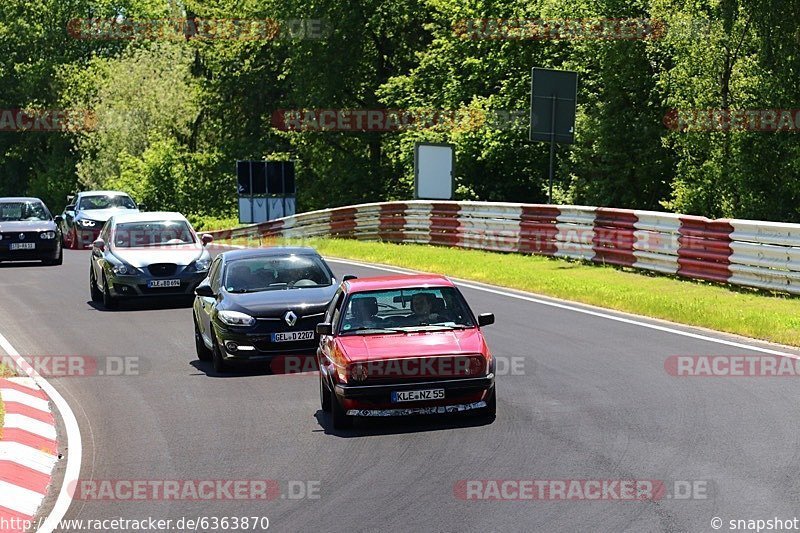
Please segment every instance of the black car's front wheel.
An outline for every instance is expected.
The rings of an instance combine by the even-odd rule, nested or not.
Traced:
[[[89,278],[91,301],[97,303],[103,300],[103,293],[98,289],[96,277],[93,269],[90,265],[90,271]]]
[[[212,344],[213,348],[212,353],[212,364],[214,371],[218,374],[222,374],[227,372],[229,368],[228,363],[224,359],[222,355],[221,350],[218,344],[214,339],[214,334],[212,330]]]
[[[194,332],[195,336],[196,352],[197,356],[200,361],[211,361],[213,356],[212,351],[206,347],[205,343],[201,334],[199,328],[196,317],[193,319],[194,325]]]
[[[57,243],[58,254],[55,258],[43,260],[43,264],[50,266],[58,266],[63,264],[63,247]]]
[[[104,273],[103,278],[103,283],[102,296],[103,304],[106,309],[116,309],[119,307],[119,303],[118,299],[111,295],[110,290],[107,280]]]

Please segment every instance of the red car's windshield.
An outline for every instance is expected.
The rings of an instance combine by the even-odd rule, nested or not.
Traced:
[[[469,308],[460,293],[454,287],[423,287],[425,288],[396,289],[356,293],[351,296],[345,310],[340,331],[344,334],[375,330],[404,331],[473,328],[474,324]]]

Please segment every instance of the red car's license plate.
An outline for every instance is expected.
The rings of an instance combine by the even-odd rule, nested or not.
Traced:
[[[392,402],[426,401],[429,400],[438,400],[446,398],[444,389],[431,389],[427,390],[395,391],[391,393]]]

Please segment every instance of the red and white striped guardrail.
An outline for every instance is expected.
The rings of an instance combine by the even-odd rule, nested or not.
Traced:
[[[555,256],[623,266],[692,278],[800,294],[800,224],[792,224],[730,219],[711,220],[704,217],[658,212],[586,206],[524,204],[484,202],[445,202],[417,200],[366,204],[308,212],[264,223],[210,233],[218,239],[248,237],[283,238],[334,237],[402,243],[420,243],[495,251]]]

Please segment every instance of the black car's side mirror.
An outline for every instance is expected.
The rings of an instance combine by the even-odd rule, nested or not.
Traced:
[[[315,330],[317,334],[321,336],[324,335],[332,335],[332,324],[328,322],[324,323],[320,323],[316,325]]]
[[[74,204],[70,204],[65,207],[65,212],[74,212],[76,207]]]
[[[355,279],[358,279],[356,275],[344,275],[342,281],[344,282]]]
[[[495,317],[493,313],[483,313],[478,316],[478,323],[479,327],[490,325],[495,323]]]
[[[93,248],[95,248],[101,251],[105,251],[105,241],[102,239],[96,239],[92,244]]]
[[[212,298],[216,296],[211,286],[207,283],[201,283],[195,290],[195,295],[202,297],[208,297]]]
[[[62,215],[57,215],[54,217],[54,221],[57,225],[58,224],[62,223],[64,219]]]

